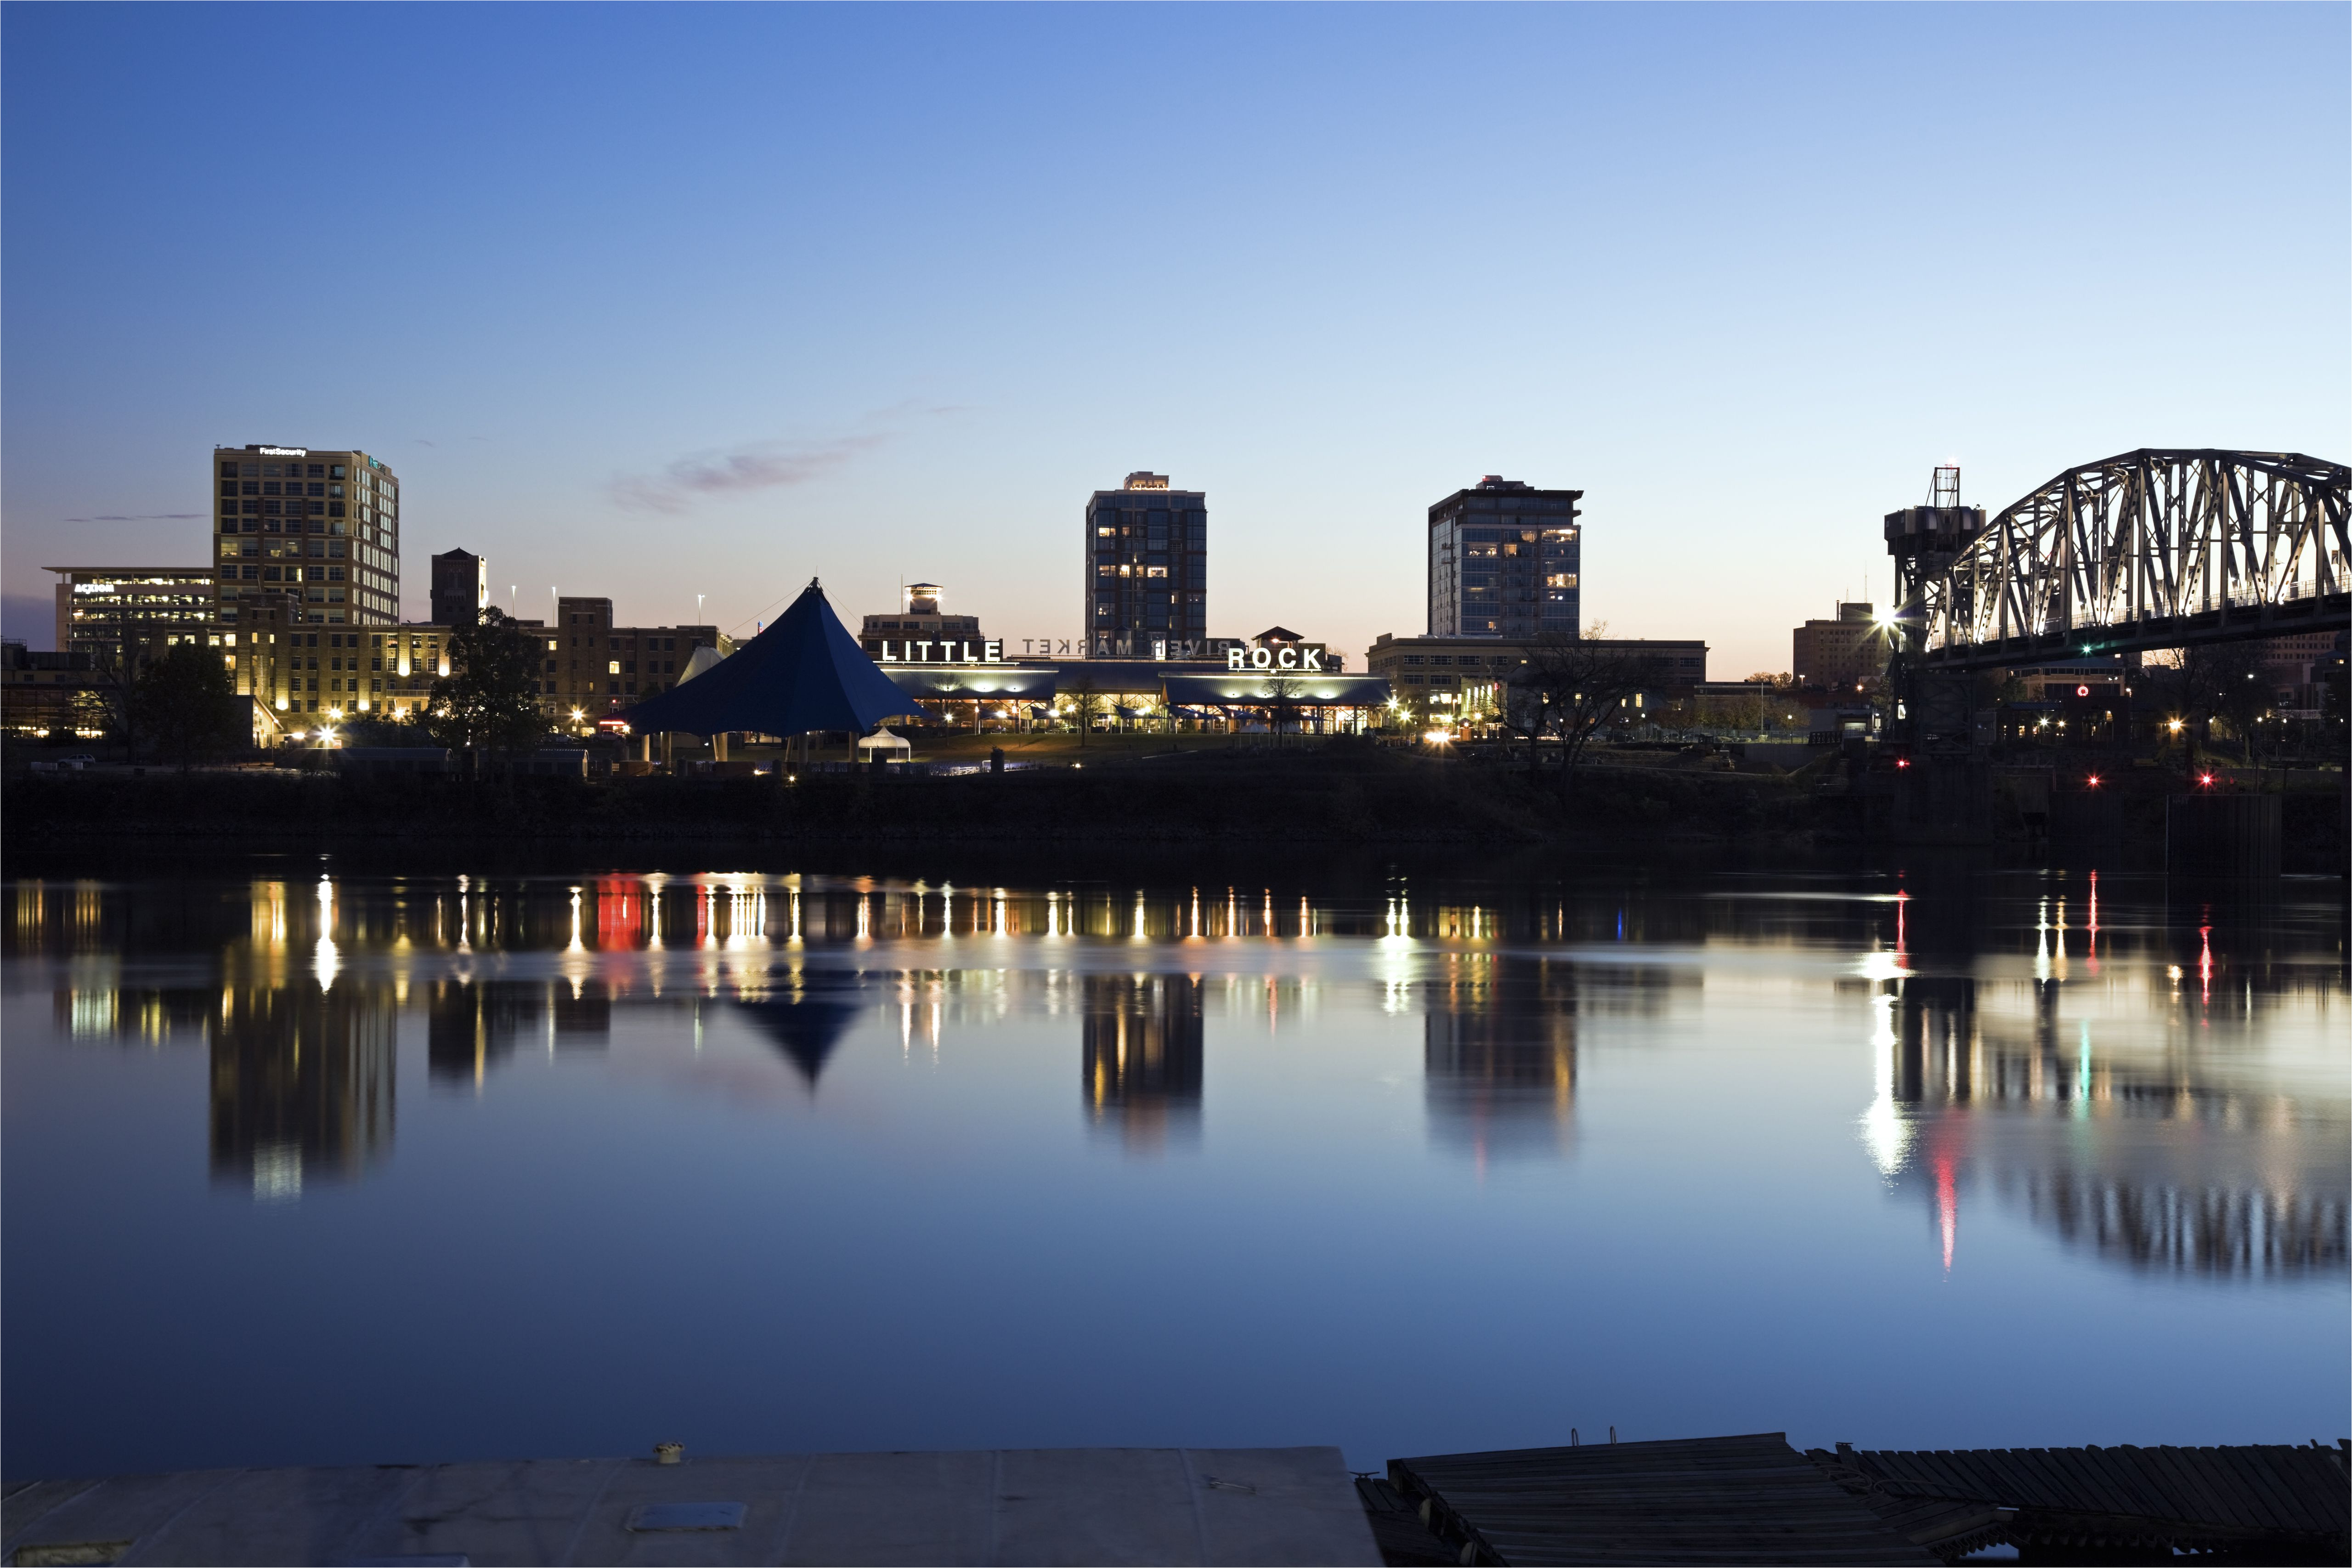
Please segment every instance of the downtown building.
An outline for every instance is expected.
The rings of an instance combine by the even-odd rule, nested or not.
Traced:
[[[1086,507],[1084,535],[1084,624],[1089,658],[1166,659],[1196,657],[1207,643],[1205,492],[1171,489],[1167,475],[1131,472],[1118,489],[1094,491]]]
[[[1490,475],[1432,505],[1428,510],[1426,635],[1433,637],[1486,637],[1526,640],[1547,633],[1576,637],[1580,627],[1579,490],[1544,489]]]
[[[225,633],[247,619],[246,609],[271,597],[288,601],[289,620],[334,626],[391,626],[399,621],[399,540],[401,506],[399,480],[386,465],[363,452],[252,445],[214,449],[208,482],[212,489],[215,618]]]

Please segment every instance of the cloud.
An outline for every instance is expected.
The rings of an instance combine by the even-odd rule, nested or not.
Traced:
[[[886,433],[872,432],[818,441],[754,443],[728,451],[705,452],[677,460],[656,475],[624,476],[611,482],[612,492],[625,507],[676,514],[701,498],[799,485],[836,469],[859,454],[888,440]]]
[[[673,462],[656,475],[621,475],[609,482],[609,489],[620,504],[632,510],[675,513],[684,511],[699,499],[801,485],[837,469],[856,457],[894,439],[909,417],[946,417],[964,411],[958,405],[919,406],[909,403],[867,416],[863,431],[821,440],[772,440],[694,454]]]
[[[102,515],[63,519],[68,522],[102,522],[152,521],[185,521],[209,519],[209,513],[171,513],[164,514]]]

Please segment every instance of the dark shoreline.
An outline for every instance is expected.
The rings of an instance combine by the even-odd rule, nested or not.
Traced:
[[[507,861],[570,865],[710,859],[873,860],[898,850],[980,861],[1000,858],[1034,879],[1044,849],[1057,861],[1199,859],[1494,862],[1517,867],[1528,859],[1803,864],[1847,870],[1948,858],[1990,865],[2065,863],[2091,851],[2116,868],[2161,870],[2164,801],[2157,788],[2118,793],[2116,816],[2097,845],[2042,844],[2011,828],[1990,845],[1945,847],[1893,844],[1870,830],[1861,797],[1791,776],[1599,766],[1581,771],[1565,804],[1553,781],[1490,763],[1433,763],[1378,753],[1265,756],[1206,752],[1091,767],[929,779],[824,773],[785,784],[771,777],[603,779],[344,774],[282,770],[16,774],[0,787],[0,847],[11,868],[37,862],[88,866],[318,854],[416,869]],[[2345,871],[2341,795],[2328,789],[2287,795],[2286,871],[2341,877]]]

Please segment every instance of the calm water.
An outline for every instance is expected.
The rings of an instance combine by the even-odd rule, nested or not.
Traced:
[[[5,996],[5,1470],[12,1477],[202,1466],[601,1454],[675,1439],[708,1452],[1007,1446],[1338,1443],[1364,1468],[1400,1454],[1565,1441],[1771,1430],[1871,1446],[2330,1440],[2347,1430],[2347,1013],[2340,884],[2291,881],[2251,898],[2074,874],[1328,876],[957,883],[755,874],[393,879],[305,862],[260,876],[10,884]]]

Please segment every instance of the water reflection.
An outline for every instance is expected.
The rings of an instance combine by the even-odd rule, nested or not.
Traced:
[[[1967,1264],[1966,1207],[1990,1202],[2078,1255],[2137,1270],[2225,1279],[2342,1274],[2347,1265],[2348,1125],[2338,1057],[2302,1078],[2275,1065],[2273,1041],[2318,1035],[2343,995],[2341,929],[2273,889],[2222,896],[2146,884],[2128,895],[2057,876],[2002,895],[1986,877],[1594,889],[1536,882],[1469,895],[1393,878],[1349,894],[1231,885],[1006,887],[721,872],[716,875],[418,880],[288,877],[138,886],[19,881],[11,891],[10,962],[43,964],[58,1041],[207,1050],[212,1171],[266,1202],[369,1173],[391,1150],[403,1020],[436,1089],[478,1093],[522,1050],[593,1060],[625,1027],[702,1047],[706,1028],[734,1027],[764,1043],[809,1100],[861,1035],[932,1062],[1015,1024],[1068,1041],[1085,1127],[1109,1147],[1141,1155],[1197,1147],[1211,1102],[1208,1057],[1296,1029],[1345,1039],[1354,1019],[1416,1022],[1426,1143],[1477,1167],[1565,1161],[1597,1115],[1590,1071],[1595,1049],[1666,1051],[1664,1020],[1693,1021],[1736,1039],[1742,1008],[1843,1010],[1864,1022],[1870,1080],[1853,1082],[1862,1149],[1900,1202],[1917,1205],[1943,1268]]]
[[[2341,1104],[2241,1081],[2257,1003],[2283,996],[2243,979],[2213,995],[2209,981],[2191,993],[2171,965],[2112,973],[2084,1005],[2069,1008],[2066,984],[2054,975],[1980,980],[1972,976],[1908,977],[1895,983],[1879,1102],[1865,1119],[1865,1136],[1896,1184],[1931,1206],[1947,1268],[1952,1267],[1966,1181],[1981,1176],[1996,1201],[2018,1207],[2068,1244],[2133,1268],[2236,1277],[2341,1271],[2347,1261],[2347,1184],[2343,1154],[2351,1131]],[[2035,964],[2054,969],[2053,941]],[[2152,1013],[2163,1030],[2152,1039],[2144,1026]]]
[[[1480,1163],[1494,1156],[1557,1156],[1570,1147],[1576,1089],[1577,965],[1565,961],[1513,959],[1489,953],[1448,954],[1441,979],[1431,987],[1424,1024],[1424,1097],[1433,1141],[1471,1153]]]
[[[324,985],[226,988],[210,1022],[210,1152],[214,1179],[247,1185],[258,1202],[299,1198],[306,1181],[357,1177],[390,1152],[394,1135],[396,1084],[395,1010],[389,986]]]
[[[1201,979],[1188,974],[1090,974],[1081,977],[1081,1079],[1087,1113],[1096,1128],[1114,1127],[1129,1148],[1158,1150],[1173,1135],[1182,1141],[1197,1138],[1203,1080],[1203,1032]]]

